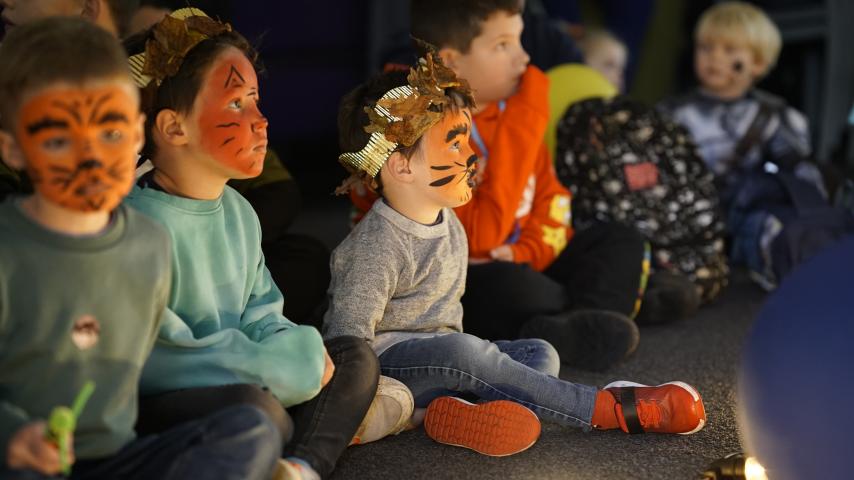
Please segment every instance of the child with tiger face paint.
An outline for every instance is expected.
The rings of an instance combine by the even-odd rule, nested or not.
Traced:
[[[149,136],[143,155],[152,161],[155,169],[139,179],[127,202],[165,226],[172,239],[173,285],[166,322],[141,380],[139,431],[151,433],[236,404],[250,403],[275,418],[284,447],[279,468],[307,479],[327,477],[355,434],[374,397],[379,376],[375,356],[363,340],[351,337],[324,342],[315,327],[295,324],[282,315],[283,295],[272,279],[262,251],[259,219],[248,202],[225,182],[259,176],[267,149],[267,121],[258,106],[260,95],[252,47],[231,26],[209,18],[198,9],[188,8],[175,11],[146,34],[145,45],[126,45],[132,54],[129,60],[137,83],[142,89]]]
[[[361,85],[342,99],[338,120],[342,153],[338,160],[353,174],[338,191],[346,191],[359,181],[382,195],[332,254],[329,308],[323,320],[327,338],[349,335],[367,339],[378,356],[382,373],[403,382],[411,391],[416,409],[429,436],[440,443],[466,447],[487,455],[507,456],[530,448],[540,435],[540,419],[579,428],[621,429],[627,432],[695,433],[706,424],[702,399],[694,388],[677,381],[651,388],[630,382],[614,382],[603,389],[559,379],[560,357],[552,344],[537,338],[493,342],[463,332],[463,307],[461,300],[465,288],[468,262],[468,244],[464,228],[453,209],[470,201],[475,162],[468,144],[473,103],[467,84],[446,68],[436,53],[430,52],[408,73],[390,71]],[[481,399],[477,405],[448,395],[444,392]]]
[[[168,232],[140,213],[120,203],[132,185],[136,154],[142,142],[143,119],[123,50],[115,37],[80,18],[51,18],[16,27],[0,46],[0,64],[15,67],[0,69],[0,102],[4,159],[19,168],[26,168],[36,185],[34,194],[10,198],[0,205],[0,345],[0,478],[55,478],[69,464],[75,478],[110,479],[129,464],[142,465],[123,477],[139,479],[163,478],[179,467],[203,478],[268,478],[277,461],[280,438],[271,418],[248,406],[199,417],[196,421],[153,437],[138,438],[135,430],[140,378],[165,314],[172,276]],[[68,405],[90,380],[96,387],[72,433],[59,440],[47,435],[47,420],[55,406]],[[191,442],[197,447],[190,452],[184,447]],[[67,445],[62,455],[57,444]]]

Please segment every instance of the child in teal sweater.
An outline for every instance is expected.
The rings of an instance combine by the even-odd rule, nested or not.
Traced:
[[[267,120],[257,106],[260,94],[254,64],[255,55],[245,39],[227,25],[211,19],[196,9],[179,9],[160,23],[147,35],[144,51],[129,58],[148,103],[142,106],[147,116],[147,143],[143,153],[156,168],[142,177],[128,199],[129,204],[164,225],[172,238],[173,284],[168,309],[155,349],[143,373],[140,430],[156,431],[230,404],[248,402],[259,406],[277,419],[285,444],[283,467],[305,478],[327,477],[354,435],[375,395],[378,376],[377,358],[363,340],[347,337],[324,343],[315,327],[294,325],[282,313],[284,298],[268,272],[261,249],[261,230],[257,216],[245,199],[225,184],[228,180],[254,177],[261,173],[267,148]]]

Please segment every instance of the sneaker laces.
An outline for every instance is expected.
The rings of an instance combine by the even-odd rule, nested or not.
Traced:
[[[660,406],[657,402],[638,399],[636,403],[636,408],[639,420],[644,429],[651,428],[656,428],[660,427],[662,419],[662,410]]]

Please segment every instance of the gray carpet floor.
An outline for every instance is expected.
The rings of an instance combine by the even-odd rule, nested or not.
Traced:
[[[763,293],[739,272],[731,279],[731,284],[718,300],[702,308],[695,317],[679,324],[642,328],[639,349],[622,364],[605,373],[591,373],[563,367],[560,378],[576,382],[602,386],[613,380],[624,379],[650,384],[681,380],[696,386],[704,398],[708,419],[706,427],[696,434],[688,436],[651,434],[630,436],[618,431],[584,433],[579,430],[545,424],[539,441],[527,451],[505,458],[486,457],[465,449],[434,443],[421,428],[373,443],[349,448],[340,460],[332,478],[336,480],[355,479],[400,480],[439,479],[695,479],[714,460],[741,449],[736,421],[735,384],[743,340],[764,297]],[[319,235],[332,246],[346,230],[330,225],[340,225],[347,214],[335,208],[334,222],[323,225],[304,223],[297,229]],[[331,221],[330,210],[326,209],[324,218]],[[302,218],[319,218],[311,214]]]

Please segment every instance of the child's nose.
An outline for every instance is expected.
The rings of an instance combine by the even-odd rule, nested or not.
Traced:
[[[252,132],[258,132],[262,130],[266,130],[268,126],[268,120],[263,115],[259,115],[259,118],[252,122],[251,126],[252,128]]]
[[[523,67],[527,67],[530,61],[530,57],[528,53],[523,49],[525,48],[520,47],[519,52],[520,50],[519,61],[520,65]]]

